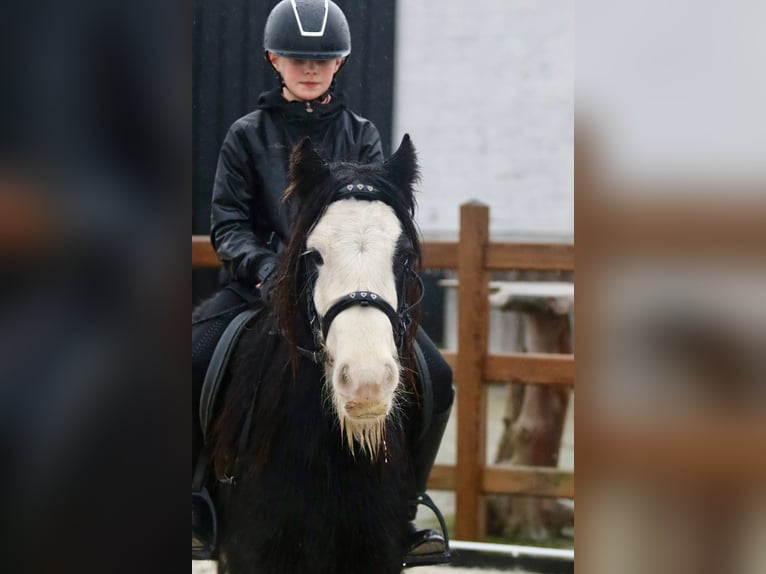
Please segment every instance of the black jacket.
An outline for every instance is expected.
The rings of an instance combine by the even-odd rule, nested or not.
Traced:
[[[294,145],[308,135],[314,146],[326,160],[376,162],[384,160],[379,132],[372,123],[349,110],[342,96],[335,94],[329,104],[308,106],[302,102],[287,102],[279,89],[260,95],[257,110],[237,120],[229,129],[221,148],[214,183],[211,214],[211,241],[224,267],[224,283],[234,279],[251,286],[267,278],[276,266],[275,247],[285,240],[288,229],[280,198],[286,186],[289,155]]]

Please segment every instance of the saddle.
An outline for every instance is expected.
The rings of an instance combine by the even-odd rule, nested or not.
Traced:
[[[210,464],[210,449],[208,443],[211,428],[218,404],[225,391],[229,363],[240,336],[251,321],[258,316],[262,308],[258,306],[241,312],[231,321],[222,334],[215,348],[206,372],[202,388],[199,409],[199,419],[203,438],[205,443],[198,457],[192,477],[192,499],[198,499],[199,505],[208,515],[208,522],[212,527],[212,539],[209,549],[198,550],[192,549],[192,560],[216,560],[218,526],[214,502],[207,487]],[[419,439],[428,431],[433,415],[433,391],[429,367],[419,343],[414,339],[413,346],[417,367],[418,380],[422,403]],[[428,495],[424,493],[419,495],[416,502],[426,506],[435,514],[443,532],[449,558],[449,544],[447,536],[447,529],[443,516]],[[245,448],[255,400],[250,407],[240,439],[240,452]],[[445,561],[432,562],[409,556],[405,566],[422,566]],[[234,484],[234,478],[225,478],[218,481],[229,484]]]
[[[244,310],[231,321],[222,334],[211,357],[202,386],[199,411],[199,416],[204,445],[199,454],[192,477],[192,492],[193,506],[198,508],[208,516],[200,518],[200,521],[211,524],[212,536],[209,549],[192,549],[192,559],[205,560],[215,559],[215,550],[217,546],[217,516],[214,503],[207,487],[210,462],[210,449],[207,443],[213,418],[219,395],[222,395],[225,376],[228,371],[228,365],[237,342],[244,329],[251,320],[259,314],[261,307]]]

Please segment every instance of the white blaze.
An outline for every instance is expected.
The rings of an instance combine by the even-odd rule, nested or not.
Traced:
[[[352,449],[354,439],[373,457],[381,441],[385,418],[390,411],[400,376],[400,368],[390,320],[381,310],[373,307],[354,306],[343,311],[333,320],[325,344],[332,360],[326,369],[327,380],[332,390],[333,403],[343,431]],[[319,252],[323,260],[315,285],[314,300],[318,313],[323,316],[334,302],[351,292],[364,291],[377,293],[395,309],[398,304],[393,264],[397,242],[402,231],[401,224],[392,209],[383,203],[347,198],[330,205],[307,239],[307,247]]]

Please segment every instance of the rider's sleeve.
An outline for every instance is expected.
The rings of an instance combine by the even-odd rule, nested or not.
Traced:
[[[385,159],[383,153],[381,139],[378,130],[372,122],[367,121],[362,129],[360,155],[359,161],[371,163],[381,162]]]
[[[253,232],[251,222],[253,195],[256,191],[257,182],[250,158],[251,154],[245,135],[235,122],[230,129],[222,145],[214,182],[211,210],[211,241],[229,276],[249,285],[254,285],[266,279],[276,267],[276,256]]]

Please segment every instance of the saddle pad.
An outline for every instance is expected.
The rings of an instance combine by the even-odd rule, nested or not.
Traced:
[[[207,369],[201,392],[199,415],[202,433],[206,444],[208,440],[208,428],[211,423],[217,400],[232,352],[241,333],[249,321],[259,313],[260,309],[249,309],[237,315],[231,322],[224,331],[216,346]]]

